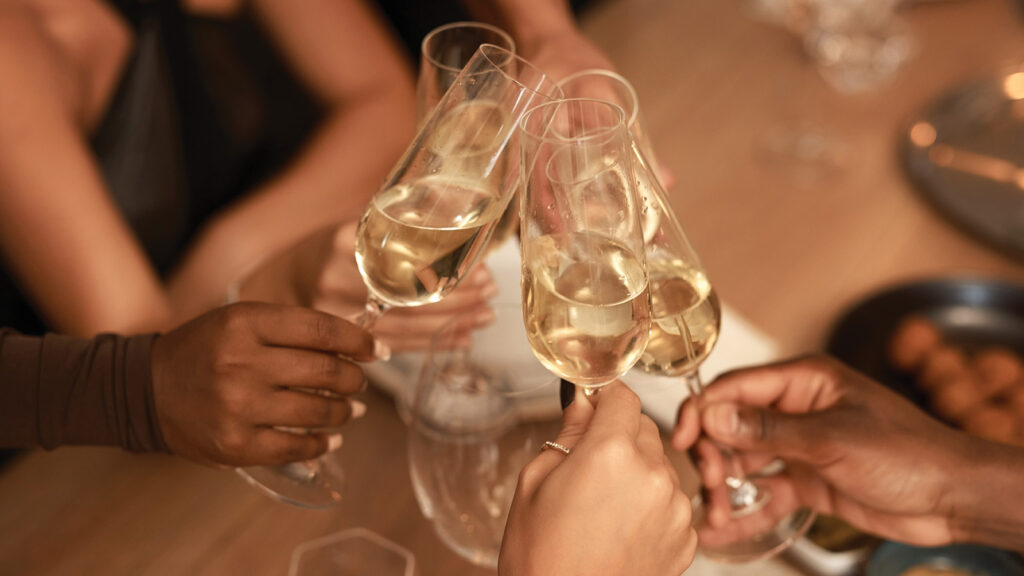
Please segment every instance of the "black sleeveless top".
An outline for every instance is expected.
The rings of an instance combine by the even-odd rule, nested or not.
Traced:
[[[289,161],[318,122],[322,112],[293,75],[248,12],[230,21],[186,15],[176,0],[120,0],[112,3],[135,31],[135,44],[101,124],[90,140],[110,193],[158,272],[164,276],[175,266],[195,233],[212,214],[257,185]],[[48,326],[36,315],[8,271],[0,267],[0,326],[10,326],[26,334],[41,334]]]

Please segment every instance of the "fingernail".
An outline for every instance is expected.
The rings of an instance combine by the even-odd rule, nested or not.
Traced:
[[[341,434],[333,434],[328,436],[328,441],[327,452],[333,452],[338,450],[342,446],[343,439]]]
[[[365,392],[368,388],[368,380],[364,372],[362,382],[359,391],[359,393]]]
[[[493,309],[488,307],[476,313],[474,317],[474,321],[477,326],[481,326],[489,324],[496,319],[496,314]]]
[[[713,404],[707,407],[705,414],[705,422],[711,432],[715,433],[721,436],[732,436],[737,433],[739,426],[739,419],[737,408],[734,404],[726,404]]]
[[[481,297],[485,299],[489,299],[494,297],[499,293],[499,289],[497,285],[492,282],[484,286],[481,291]]]
[[[349,401],[350,405],[351,414],[351,418],[358,419],[364,416],[367,410],[366,405],[362,402],[354,399]]]
[[[562,379],[560,381],[560,400],[563,411],[571,405],[575,398],[575,386],[569,381]]]
[[[389,346],[380,339],[375,339],[374,344],[374,357],[381,361],[386,361],[390,359],[391,355],[391,350]]]

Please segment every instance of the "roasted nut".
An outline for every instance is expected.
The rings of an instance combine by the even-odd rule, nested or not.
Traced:
[[[1006,443],[1013,441],[1016,434],[1016,417],[1007,408],[994,405],[984,405],[970,412],[964,420],[964,430],[970,434],[988,439]]]
[[[913,372],[917,370],[929,352],[941,343],[942,338],[940,333],[933,323],[922,315],[909,315],[901,320],[894,331],[889,343],[889,354],[890,360],[895,367],[906,372]]]
[[[932,390],[930,401],[933,411],[939,416],[953,423],[961,423],[967,414],[983,404],[984,398],[980,390],[977,379],[969,373],[961,376],[956,376],[948,379]]]
[[[925,390],[934,390],[945,382],[955,379],[967,377],[974,377],[966,356],[960,348],[945,344],[940,344],[928,352],[921,365],[918,373],[917,382],[919,387]]]
[[[1018,355],[1008,349],[999,347],[993,347],[980,350],[972,359],[972,364],[980,377],[983,390],[988,396],[1000,396],[1024,378],[1024,365]]]

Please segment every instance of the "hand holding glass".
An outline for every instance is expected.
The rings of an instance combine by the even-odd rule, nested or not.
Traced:
[[[692,397],[699,400],[703,392],[699,367],[712,351],[719,337],[721,317],[719,301],[705,271],[673,211],[649,158],[650,145],[644,134],[636,93],[625,78],[613,73],[594,71],[578,75],[563,87],[571,93],[585,88],[621,106],[625,110],[632,139],[631,150],[637,189],[642,201],[645,254],[650,285],[652,322],[650,339],[636,366],[647,372],[668,377],[684,377]],[[814,513],[807,508],[780,514],[772,503],[772,494],[767,488],[746,477],[742,468],[729,451],[720,450],[727,476],[726,491],[713,495],[727,503],[733,529],[709,531],[706,517],[698,519],[699,546],[705,555],[718,561],[743,562],[773,555],[783,550],[805,532],[814,518]]]
[[[369,329],[389,306],[417,306],[438,301],[455,288],[474,265],[511,196],[514,182],[504,164],[518,162],[517,155],[508,153],[519,120],[528,109],[561,93],[542,73],[508,51],[490,44],[478,49],[423,125],[379,192],[370,201],[356,231],[356,261],[370,295],[360,324]],[[340,503],[344,475],[335,453],[311,461],[297,462],[281,467],[258,467],[245,470],[242,474],[278,499],[305,507],[324,507]]]

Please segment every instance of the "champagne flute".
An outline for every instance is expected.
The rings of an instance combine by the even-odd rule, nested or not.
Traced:
[[[434,29],[425,36],[421,46],[421,54],[416,97],[416,125],[422,124],[481,44],[493,44],[515,54],[515,43],[508,33],[492,25],[478,22],[456,22],[443,25]],[[495,227],[480,259],[485,258],[498,248],[514,234],[518,220],[517,203],[513,197]],[[469,113],[451,123],[450,130],[456,133],[463,131],[474,124],[473,114]],[[507,168],[507,163],[500,167]]]
[[[522,282],[524,323],[532,351],[547,369],[591,393],[621,376],[642,356],[650,331],[650,299],[640,220],[641,204],[637,198],[624,111],[614,104],[594,99],[569,99],[538,106],[526,114],[520,126],[523,181],[521,208]]]
[[[544,74],[530,64],[499,46],[481,45],[423,124],[381,189],[371,198],[356,231],[356,261],[369,294],[360,325],[369,330],[387,309],[394,306],[417,306],[438,301],[451,292],[473,267],[510,198],[515,181],[505,164],[518,165],[518,155],[508,152],[520,118],[534,105],[556,99],[562,93]],[[335,453],[278,467],[254,467],[240,470],[244,477],[275,498],[300,506],[318,508],[339,504],[345,476]]]
[[[600,96],[624,108],[632,137],[631,148],[637,188],[644,204],[643,227],[652,306],[651,337],[636,366],[648,373],[669,377],[683,377],[690,393],[699,402],[703,389],[698,368],[713,349],[719,337],[721,320],[720,303],[707,274],[670,205],[650,160],[650,143],[646,138],[635,90],[625,78],[612,72],[596,70],[581,73],[566,79],[560,84],[568,95],[586,91]],[[729,450],[720,449],[728,476],[726,493],[718,495],[729,502],[734,522],[731,530],[710,532],[700,519],[697,526],[702,552],[711,559],[727,562],[745,562],[778,554],[804,533],[816,517],[812,510],[803,507],[792,513],[772,505],[772,493],[767,487],[747,478],[742,468]]]
[[[721,312],[718,299],[705,271],[669,205],[652,167],[637,146],[634,150],[638,188],[645,197],[645,206],[658,212],[658,217],[645,219],[646,251],[652,306],[652,324],[650,340],[637,366],[646,372],[657,375],[683,378],[694,401],[700,403],[703,390],[699,367],[710,353],[719,337]],[[815,517],[813,510],[786,506],[761,479],[748,478],[738,460],[730,450],[719,446],[726,475],[726,488],[702,501],[705,506],[714,501],[727,502],[731,515],[728,529],[712,529],[706,522],[706,515],[699,516],[696,524],[702,552],[711,559],[723,562],[746,562],[772,556],[786,549],[809,528]]]
[[[416,115],[417,125],[422,123],[441,99],[480,46],[484,44],[491,44],[504,49],[511,53],[515,54],[515,44],[510,35],[500,28],[484,23],[467,21],[446,24],[433,29],[424,38],[421,44],[421,57],[416,89]]]

